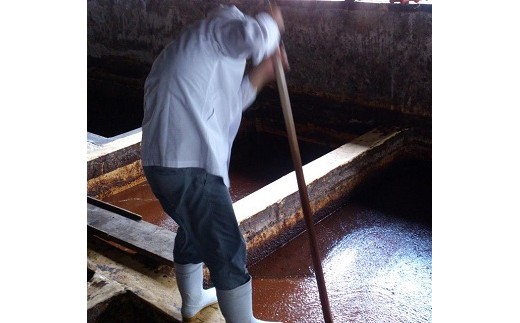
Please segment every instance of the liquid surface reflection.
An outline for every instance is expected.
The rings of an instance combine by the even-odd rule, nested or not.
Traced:
[[[328,295],[334,322],[431,322],[432,235],[431,216],[431,161],[402,162],[379,176],[377,180],[358,192],[355,198],[339,210],[316,225],[316,231]],[[253,277],[255,315],[261,319],[280,320],[284,322],[323,322],[323,315],[306,232],[250,268],[250,272]]]

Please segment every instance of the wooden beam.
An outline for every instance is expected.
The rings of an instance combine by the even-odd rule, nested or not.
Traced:
[[[92,234],[104,239],[112,241],[158,261],[159,262],[168,265],[173,266],[173,249],[176,233],[148,222],[144,221],[136,221],[99,207],[88,202],[87,215],[88,234]]]
[[[99,207],[118,214],[134,220],[142,220],[142,216],[138,214],[119,207],[105,202],[95,198],[88,196],[87,197],[87,203],[89,203]]]

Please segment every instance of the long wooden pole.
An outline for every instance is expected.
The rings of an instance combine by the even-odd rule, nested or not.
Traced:
[[[289,142],[291,154],[295,170],[303,212],[309,237],[310,248],[318,286],[319,293],[324,319],[326,323],[333,323],[332,319],[329,301],[328,299],[321,261],[317,247],[315,229],[305,180],[303,172],[301,159],[294,123],[284,71],[280,56],[274,54],[274,65],[277,83],[285,121]]]

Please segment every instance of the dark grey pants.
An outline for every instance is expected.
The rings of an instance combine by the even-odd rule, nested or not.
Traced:
[[[155,166],[145,166],[144,172],[152,191],[161,204],[164,210],[179,226],[175,240],[173,253],[175,262],[183,264],[204,262],[208,267],[213,283],[217,289],[230,290],[242,285],[251,279],[246,267],[246,246],[235,216],[229,191],[220,177],[209,174],[202,168],[170,168]]]

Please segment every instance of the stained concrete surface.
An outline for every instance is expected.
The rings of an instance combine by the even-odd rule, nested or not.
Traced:
[[[347,114],[353,104],[377,111],[395,111],[417,117],[432,118],[431,96],[432,92],[432,5],[413,6],[321,1],[316,2],[278,1],[284,13],[286,31],[283,36],[292,70],[286,73],[288,89],[292,96],[312,97],[333,102]],[[87,4],[88,32],[88,127],[90,132],[100,131],[94,126],[104,122],[128,127],[125,131],[137,128],[142,118],[142,98],[144,81],[153,61],[163,47],[177,36],[184,27],[205,15],[208,10],[220,3],[233,3],[246,13],[252,14],[264,8],[264,1],[182,1],[178,0],[140,1],[110,1],[88,0]],[[277,88],[270,83],[269,88]],[[300,105],[293,105],[296,110]]]
[[[431,9],[412,10],[384,5],[353,7],[350,3],[298,3],[290,1],[280,1],[288,29],[284,36],[292,71],[286,74],[291,97],[300,101],[293,105],[299,133],[322,139],[325,132],[318,130],[324,126],[335,130],[326,135],[332,140],[343,139],[342,125],[348,123],[351,127],[359,116],[351,111],[368,111],[369,116],[380,114],[385,115],[370,126],[391,120],[401,127],[410,121],[385,113],[392,112],[418,119],[423,131],[431,138]],[[91,98],[99,98],[97,107],[88,104],[88,124],[94,124],[92,111],[100,110],[107,115],[114,109],[112,94],[118,93],[134,100],[124,103],[115,118],[106,118],[109,125],[123,124],[120,116],[131,117],[140,122],[140,99],[143,82],[154,58],[163,47],[178,34],[183,27],[204,15],[207,10],[218,3],[234,3],[248,14],[262,8],[263,1],[136,1],[110,1],[88,0],[87,4],[88,16],[88,88],[89,102],[97,103]],[[174,320],[180,318],[178,294],[170,267],[160,266],[138,256],[114,250],[113,246],[99,246],[99,242],[89,241],[88,257],[95,279],[88,282],[89,288],[98,288],[100,276],[107,280],[106,285],[119,287],[105,289],[127,306],[139,307],[144,306],[160,317],[164,314]],[[123,164],[127,167],[128,178],[124,179],[124,185],[134,185],[139,173],[138,156],[138,144],[132,144],[122,156],[135,160],[128,165],[128,159],[99,159],[88,164],[90,187],[107,188],[97,185],[114,175],[106,169],[115,170]],[[255,125],[254,129],[283,132],[283,125],[267,105],[277,108],[277,96],[270,95],[259,106],[252,107],[251,114],[263,114],[261,119],[255,118],[245,119]],[[215,306],[202,314],[206,322],[224,322]],[[92,142],[86,146],[93,151],[105,147],[110,143],[99,145]],[[108,303],[100,302],[89,307],[90,314]],[[136,125],[131,122],[124,131],[135,129]],[[296,112],[300,107],[303,118]],[[121,133],[116,131],[110,137]],[[320,122],[313,124],[313,119]]]

